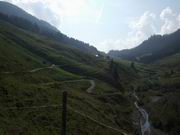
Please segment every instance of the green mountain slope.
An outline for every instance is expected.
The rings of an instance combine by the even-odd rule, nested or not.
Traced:
[[[60,134],[61,130],[61,109],[62,91],[67,90],[68,92],[68,134],[80,134],[78,135],[90,134],[119,135],[122,131],[130,135],[134,130],[131,123],[132,104],[128,97],[123,94],[124,89],[123,87],[127,82],[127,77],[130,81],[136,76],[136,72],[128,64],[112,61],[102,56],[97,57],[93,55],[87,54],[79,50],[47,37],[30,32],[17,27],[7,22],[1,20],[0,23],[0,73],[0,106],[2,109],[0,112],[1,125],[0,132],[4,134]],[[92,94],[87,92],[87,89],[92,85],[90,80],[94,81],[95,85],[92,91]],[[127,74],[133,75],[132,78],[127,76]],[[115,74],[119,76],[121,77],[115,77]],[[126,80],[122,79],[126,76]]]
[[[134,104],[135,100],[139,106],[145,109],[149,115],[149,119],[151,130],[151,135],[175,135],[179,133],[180,113],[179,95],[180,85],[180,79],[179,56],[178,49],[167,55],[154,59],[148,59],[149,49],[145,50],[147,46],[141,48],[143,56],[143,60],[153,60],[153,64],[142,64],[125,60],[113,59],[99,52],[96,48],[92,47],[85,43],[68,37],[59,32],[53,31],[53,35],[49,30],[39,31],[37,24],[32,23],[28,18],[24,19],[16,16],[7,16],[8,15],[0,13],[0,121],[0,134],[10,135],[29,134],[38,135],[61,134],[62,122],[62,92],[66,90],[68,93],[67,135],[121,135],[136,135],[140,134],[140,126],[138,125],[140,116],[138,111]],[[156,58],[159,50],[155,53],[153,53],[151,58]],[[135,99],[135,90],[139,100]],[[162,38],[163,43],[160,49],[164,44],[164,38]],[[146,41],[146,43],[152,43],[152,41]],[[166,44],[168,46],[171,41]],[[22,11],[26,16],[27,14]]]
[[[177,30],[176,32],[166,35],[160,36],[162,35],[156,35],[151,37],[138,46],[134,48],[128,50],[116,51],[111,51],[109,52],[109,56],[111,56],[115,58],[119,58],[124,59],[136,61],[146,63],[151,63],[164,58],[175,54],[180,52],[180,34],[180,30]]]
[[[73,38],[71,38],[62,33],[53,26],[48,23],[33,16],[29,14],[23,10],[16,6],[11,4],[11,3],[0,1],[0,20],[4,20],[16,26],[29,31],[34,32],[40,35],[42,35],[62,43],[66,44],[66,46],[71,46],[69,47],[77,49],[79,50],[83,52],[83,51],[90,54],[96,55],[100,54],[99,53],[95,47],[91,46],[88,44]]]
[[[180,53],[177,53],[177,54],[170,56],[160,60],[153,64],[159,65],[157,66],[161,66],[159,67],[162,68],[177,69],[178,70],[180,66]]]

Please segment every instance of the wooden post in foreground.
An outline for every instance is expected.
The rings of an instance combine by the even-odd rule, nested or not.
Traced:
[[[62,97],[63,102],[62,109],[62,135],[66,135],[66,125],[67,111],[67,91],[64,91],[63,94],[63,99]]]

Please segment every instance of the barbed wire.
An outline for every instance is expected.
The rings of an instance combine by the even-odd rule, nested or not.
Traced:
[[[127,135],[126,133],[116,128],[110,126],[106,124],[95,119],[90,116],[79,111],[74,109],[70,106],[68,104],[67,109],[68,109],[74,112],[75,113],[79,114],[81,116],[85,117],[99,125],[104,127],[115,131],[121,133],[121,135]],[[23,107],[1,107],[0,110],[16,110],[33,109],[48,108],[62,108],[62,104],[58,105],[56,104],[52,104],[54,105],[47,105],[39,106]]]
[[[0,110],[16,110],[29,109],[33,109],[46,108],[62,108],[62,104],[59,105],[55,104],[53,105],[49,105],[35,106],[21,107],[0,107]]]
[[[74,109],[70,106],[66,106],[69,107],[67,108],[74,112],[80,115],[81,116],[85,117],[99,125],[104,127],[115,131],[120,133],[122,135],[126,135],[128,134],[118,129],[105,124],[106,123],[99,122],[101,121],[96,120],[90,116],[83,113],[79,111]]]
[[[68,105],[67,107],[69,107],[66,109],[69,109],[74,112],[80,115],[81,116],[85,117],[99,125],[104,127],[115,131],[120,133],[122,135],[127,135],[126,133],[118,129],[105,124],[106,123],[103,123],[95,119],[90,116],[83,113],[79,111],[74,109]],[[47,105],[39,106],[23,107],[1,107],[0,110],[13,110],[28,109],[32,109],[49,108],[62,108],[62,104],[58,105],[56,104],[52,104],[54,105]],[[79,65],[83,65],[82,63],[80,64],[71,64],[67,65],[69,64],[63,65],[54,65],[54,64],[48,67],[38,68],[28,71],[22,71],[22,73],[32,73],[45,69],[52,69],[56,67],[71,66]],[[90,74],[89,76],[95,75],[101,72],[107,68],[105,67],[97,71],[91,72],[87,71],[83,73],[80,74]],[[57,83],[68,82],[82,81],[86,79],[80,79],[78,80],[67,80],[60,82]],[[12,74],[17,73],[19,72],[2,72],[6,74]]]

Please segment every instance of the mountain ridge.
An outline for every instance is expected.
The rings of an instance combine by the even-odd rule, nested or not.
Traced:
[[[71,46],[82,51],[86,51],[88,53],[95,55],[102,54],[96,48],[88,44],[73,38],[69,37],[66,35],[62,33],[56,28],[48,23],[33,16],[28,13],[20,8],[10,3],[2,1],[0,1],[0,15],[1,19],[7,21],[12,24],[27,30],[40,34],[47,37],[47,38],[51,38],[58,41],[63,42],[66,44]]]
[[[17,6],[14,5],[8,2],[0,1],[0,12],[4,14],[6,14],[10,16],[16,16],[22,18],[23,18],[32,22],[32,23],[36,23],[39,27],[40,26],[43,24],[43,27],[47,28],[51,30],[59,31],[59,30],[50,24],[46,22],[43,20],[37,18],[33,16]]]
[[[134,48],[130,49],[127,49],[119,51],[113,50],[108,53],[108,55],[114,58],[120,58],[134,61],[146,63],[150,63],[163,58],[174,54],[180,52],[180,37],[180,29],[178,29],[178,30],[170,34],[162,35],[164,36],[159,35],[155,35],[144,41],[138,46]]]

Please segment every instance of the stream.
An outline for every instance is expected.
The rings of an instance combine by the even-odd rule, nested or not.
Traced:
[[[136,98],[137,101],[135,101],[134,104],[138,111],[139,111],[140,115],[140,123],[141,135],[150,135],[151,132],[150,127],[149,119],[149,115],[146,111],[146,110],[139,106],[137,100],[138,102],[139,100],[139,99],[134,90],[133,96]]]

